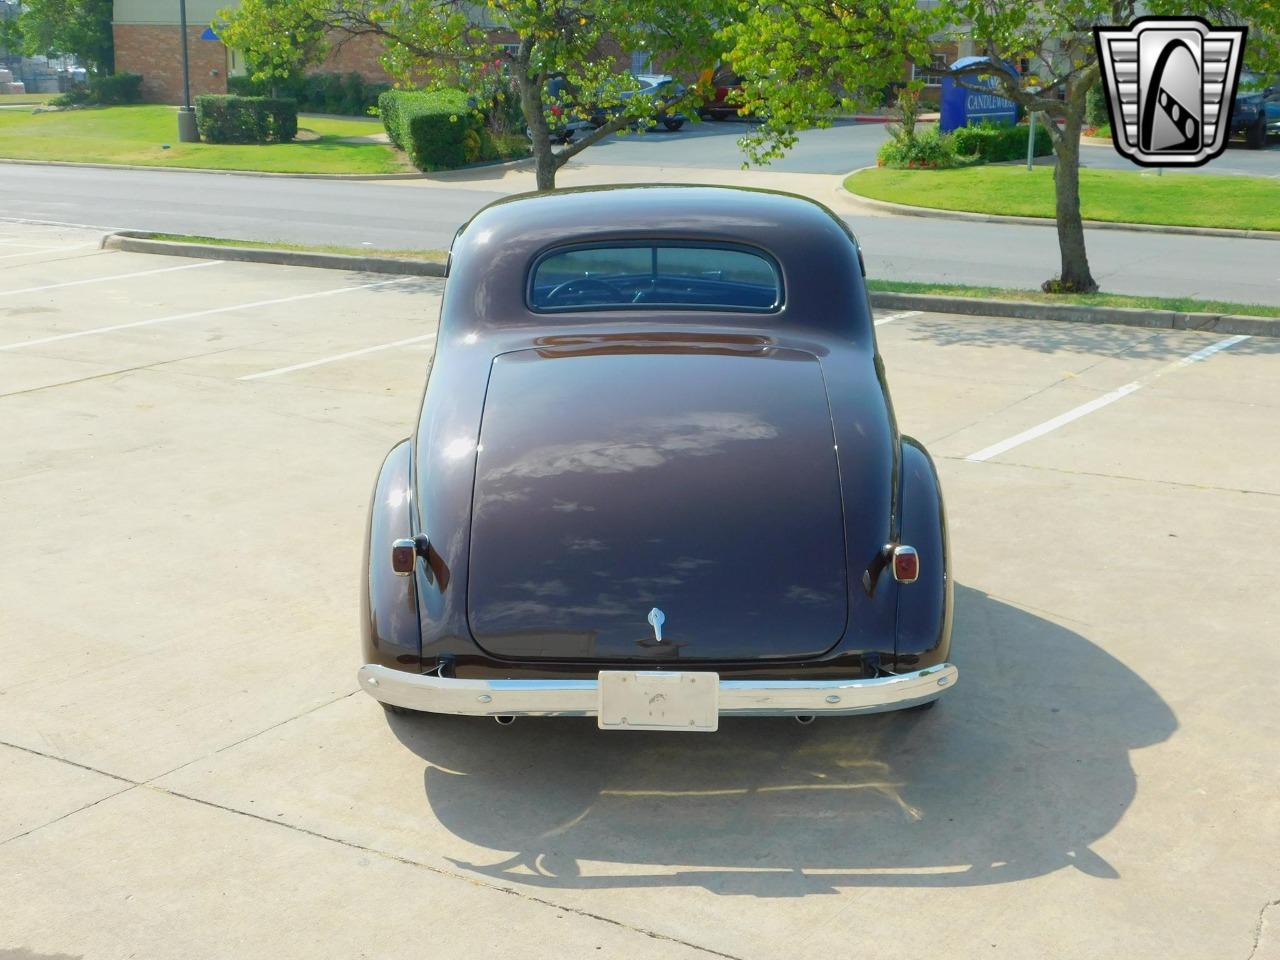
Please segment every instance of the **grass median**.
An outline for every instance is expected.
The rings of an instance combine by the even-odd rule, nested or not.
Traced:
[[[1134,223],[1280,231],[1280,178],[1202,175],[1171,172],[1161,177],[1157,173],[1083,169],[1079,172],[1082,215],[1087,220]],[[1053,166],[1038,166],[1028,172],[1023,166],[985,165],[949,170],[901,170],[880,168],[856,172],[845,179],[846,190],[873,199],[928,208],[1053,219],[1054,215]]]
[[[331,254],[364,257],[371,257],[429,261],[442,263],[446,261],[448,255],[447,251],[434,249],[386,249],[369,246],[320,245],[273,241],[258,241],[175,234],[149,233],[142,238],[160,241],[295,252]]]
[[[371,174],[413,172],[401,154],[385,143],[344,141],[382,133],[381,124],[367,119],[299,116],[299,140],[281,144],[215,144],[178,142],[176,108],[160,105],[142,105],[37,113],[21,110],[0,110],[0,158],[66,161],[280,173]]]
[[[889,292],[1055,304],[1161,310],[1185,313],[1203,313],[1259,317],[1280,318],[1280,306],[1240,303],[1225,301],[1100,293],[1086,294],[1050,294],[1035,290],[1029,290],[920,282],[867,279],[867,288],[873,292]]]
[[[18,106],[35,106],[47,103],[60,94],[54,93],[25,93],[21,94],[0,94],[0,108]]]

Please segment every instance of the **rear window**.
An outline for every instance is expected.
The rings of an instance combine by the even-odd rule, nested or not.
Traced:
[[[743,311],[774,311],[781,305],[783,296],[780,274],[774,261],[765,254],[741,248],[701,245],[632,244],[597,247],[578,247],[547,253],[535,263],[530,279],[529,302],[532,309],[543,311],[674,308]]]

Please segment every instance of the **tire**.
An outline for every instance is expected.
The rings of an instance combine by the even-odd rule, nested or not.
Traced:
[[[419,715],[419,711],[379,701],[381,706],[388,715],[411,717]]]
[[[1250,127],[1246,130],[1246,143],[1249,149],[1264,149],[1266,145],[1266,120],[1265,115],[1260,114],[1258,120]]]
[[[666,130],[673,132],[680,130],[684,124],[684,120],[676,120],[669,119],[661,121]]]
[[[904,712],[919,713],[925,712],[931,710],[937,706],[938,698],[930,701],[907,708]]]

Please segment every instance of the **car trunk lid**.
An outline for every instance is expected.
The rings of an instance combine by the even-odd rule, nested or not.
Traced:
[[[828,401],[819,362],[810,353],[766,347],[722,350],[649,344],[621,350],[565,354],[532,350],[499,356],[492,367],[478,444],[468,580],[468,618],[474,638],[491,655],[517,659],[621,660],[740,660],[810,657],[838,643],[846,627],[847,599],[843,509]],[[662,620],[660,640],[651,619]]]

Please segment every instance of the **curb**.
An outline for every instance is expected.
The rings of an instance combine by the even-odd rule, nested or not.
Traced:
[[[372,256],[359,256],[166,241],[151,239],[152,235],[143,232],[123,231],[104,236],[100,248],[150,254],[343,270],[349,271],[444,278],[446,265],[440,262]]]
[[[1120,325],[1157,329],[1185,330],[1280,338],[1280,319],[1207,313],[1188,313],[1149,309],[1038,303],[1034,302],[889,292],[870,292],[871,305],[878,308],[1065,322]]]
[[[854,203],[877,210],[902,216],[990,223],[1007,223],[1056,228],[1056,221],[1051,218],[990,214],[922,207],[879,200],[854,193],[843,186],[844,179],[861,170],[876,168],[866,167],[844,175],[836,192]],[[1171,225],[1160,225],[1105,221],[1083,220],[1084,226],[1088,229],[1261,240],[1280,240],[1280,231],[1251,230]]]
[[[382,174],[332,174],[253,171],[155,165],[121,164],[9,158],[0,158],[0,164],[8,164],[173,173],[217,174],[229,176],[286,179],[342,181],[387,181],[432,180],[443,183],[439,175],[469,170],[503,167],[513,167],[530,162],[531,158],[476,163],[443,171]]]
[[[890,292],[870,292],[871,306],[884,309],[915,310],[940,313],[1132,326],[1156,329],[1190,330],[1255,336],[1280,337],[1280,319],[1204,313],[1191,313],[1129,308],[1100,307]],[[367,257],[153,240],[147,232],[121,231],[103,237],[101,248],[143,253],[364,272],[444,278],[446,264],[436,262],[371,256]]]
[[[9,158],[0,158],[0,163],[8,164],[154,172],[212,174],[262,178],[355,181],[402,180],[426,179],[428,175],[420,172],[385,174],[318,174],[231,170],[208,168],[129,164],[121,164]]]

